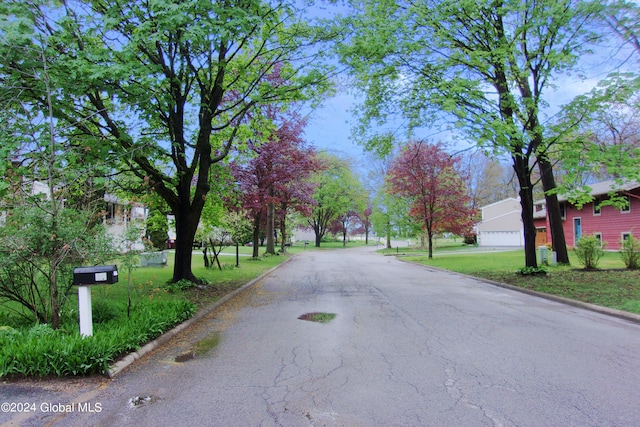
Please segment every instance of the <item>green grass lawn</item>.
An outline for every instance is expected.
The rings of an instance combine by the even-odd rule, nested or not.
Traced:
[[[174,251],[168,250],[168,264],[163,267],[135,267],[130,273],[123,264],[117,260],[112,261],[119,266],[119,282],[111,285],[100,285],[92,287],[92,302],[94,319],[103,315],[102,310],[126,310],[130,294],[132,306],[146,300],[188,300],[194,303],[200,308],[218,300],[227,294],[249,282],[287,259],[287,255],[263,256],[256,260],[252,259],[253,248],[249,246],[240,246],[239,268],[236,268],[235,247],[231,246],[223,249],[220,259],[222,271],[215,265],[205,269],[202,250],[193,250],[192,269],[196,277],[203,279],[209,284],[205,287],[180,290],[167,285],[173,275]],[[33,321],[15,314],[24,311],[17,303],[3,302],[0,306],[0,325],[27,326],[32,325]],[[73,328],[77,328],[78,310],[77,287],[73,287],[64,307],[63,320]],[[286,249],[289,255],[309,250],[317,250],[312,241],[305,245],[301,241]],[[335,249],[344,247],[342,242],[322,242],[320,249]],[[348,242],[347,247],[364,245],[364,242]],[[259,247],[259,255],[264,255],[265,247]]]
[[[596,271],[585,271],[573,253],[570,253],[571,266],[548,266],[548,274],[544,276],[522,276],[514,273],[524,265],[524,250],[505,252],[485,252],[458,254],[443,254],[444,250],[439,250],[434,253],[434,257],[431,261],[425,256],[408,256],[404,258],[411,261],[525,288],[607,307],[640,314],[640,270],[627,270],[617,252],[607,252],[600,261]]]

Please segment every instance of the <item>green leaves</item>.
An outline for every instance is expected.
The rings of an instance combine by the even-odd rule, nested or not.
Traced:
[[[131,318],[127,319],[123,309],[120,317],[112,321],[95,325],[95,332],[93,336],[83,338],[77,331],[71,333],[60,330],[53,330],[48,324],[41,324],[23,331],[5,327],[0,328],[0,378],[16,376],[28,376],[43,377],[52,375],[61,376],[89,375],[95,373],[106,374],[111,363],[124,353],[138,349],[142,345],[166,331],[178,323],[190,318],[195,312],[194,304],[184,301],[150,302],[141,303],[133,310]]]
[[[579,260],[584,266],[585,269],[596,269],[600,258],[605,254],[603,249],[606,244],[594,235],[581,237],[576,244],[574,251]]]

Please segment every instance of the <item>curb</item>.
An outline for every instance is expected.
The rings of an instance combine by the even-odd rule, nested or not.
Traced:
[[[290,256],[284,261],[237,289],[227,294],[217,301],[201,309],[191,318],[181,323],[143,346],[138,350],[128,354],[110,367],[107,373],[109,378],[114,378],[115,376],[134,362],[161,345],[167,342],[182,331],[192,325],[196,323],[224,304],[260,281],[277,269],[290,261],[294,256]]]
[[[442,272],[445,272],[468,278],[474,279],[491,285],[518,292],[550,300],[574,307],[580,308],[632,322],[640,324],[640,315],[615,309],[605,307],[593,304],[545,293],[508,284],[452,271],[415,262],[406,260],[398,259],[399,261]]]

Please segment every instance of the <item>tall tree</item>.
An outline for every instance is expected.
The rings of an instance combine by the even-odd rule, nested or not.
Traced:
[[[459,166],[462,172],[463,170],[467,179],[467,183],[472,199],[472,207],[477,208],[511,197],[517,197],[517,183],[513,181],[515,177],[511,165],[507,162],[502,162],[490,158],[480,151],[460,153]]]
[[[593,201],[589,184],[598,181],[613,179],[622,182],[640,180],[638,161],[640,157],[640,124],[637,118],[640,111],[640,80],[634,76],[615,75],[608,78],[587,94],[577,97],[564,108],[555,126],[572,129],[572,133],[565,136],[558,150],[553,155],[564,171],[562,193],[567,196],[578,206]],[[612,194],[604,203],[617,203],[621,201]]]
[[[59,327],[64,306],[68,300],[73,283],[72,269],[79,265],[104,262],[114,257],[114,251],[99,217],[93,193],[81,203],[74,193],[86,183],[92,183],[94,169],[90,152],[83,160],[87,162],[81,170],[82,154],[74,146],[73,141],[61,136],[65,133],[53,116],[53,93],[46,56],[34,57],[30,77],[39,80],[42,84],[44,108],[42,112],[33,111],[16,95],[24,89],[5,81],[0,88],[0,100],[4,111],[11,111],[0,122],[1,159],[0,216],[0,301],[12,301],[23,308],[15,311],[32,321],[50,323],[54,329]],[[72,203],[65,207],[67,199]]]
[[[368,245],[369,243],[369,236],[372,229],[372,223],[373,207],[370,203],[363,212],[357,213],[357,217],[358,223],[355,232],[361,234],[365,234],[365,244]]]
[[[282,233],[286,233],[286,215],[293,210],[307,212],[314,186],[309,183],[310,175],[320,168],[315,152],[303,138],[304,127],[307,122],[295,112],[282,112],[275,108],[266,108],[265,114],[276,128],[275,130],[262,130],[267,133],[264,143],[261,138],[249,140],[245,157],[241,154],[231,163],[232,173],[241,190],[243,207],[253,219],[253,257],[259,257],[259,239],[262,231],[266,234],[267,245],[266,252],[275,254],[274,234],[277,216]]]
[[[532,172],[538,160],[552,225],[552,232],[559,262],[568,262],[552,168],[546,156],[550,143],[541,111],[545,104],[545,96],[553,78],[572,68],[596,35],[588,31],[588,25],[603,5],[597,2],[569,0],[559,1],[494,1],[449,0],[443,1],[407,2],[394,1],[364,2],[363,12],[351,21],[354,36],[345,44],[342,53],[366,95],[362,110],[364,132],[368,122],[383,120],[396,113],[398,107],[414,126],[423,126],[439,119],[452,122],[489,151],[509,154],[518,180],[525,237],[525,265],[536,266],[535,231],[533,220],[533,191]]]
[[[370,217],[373,229],[379,236],[385,236],[387,248],[391,249],[391,235],[394,228],[395,222],[393,197],[386,187],[385,179],[394,156],[393,151],[396,149],[392,135],[386,135],[387,144],[378,144],[374,141],[370,141],[371,152],[366,146],[368,152],[367,165],[368,169],[367,182],[367,188],[370,194],[374,195],[372,201],[372,212]]]
[[[610,2],[610,7],[602,11],[602,18],[612,31],[626,43],[628,43],[637,54],[640,54],[640,7],[637,2],[624,0],[617,0]]]
[[[308,218],[308,224],[315,232],[315,246],[320,247],[322,239],[333,222],[341,215],[345,215],[360,205],[365,198],[365,192],[363,186],[350,169],[348,162],[326,153],[320,157],[325,164],[325,169],[313,176],[312,181],[316,186],[313,197],[315,203],[313,211]]]
[[[9,60],[0,70],[2,80],[13,80],[22,90],[20,97],[34,109],[44,107],[43,82],[28,72],[34,64],[29,46],[44,46],[54,91],[53,116],[68,127],[86,151],[98,150],[110,167],[129,170],[152,187],[167,203],[175,216],[176,250],[173,280],[187,279],[197,281],[191,270],[192,244],[203,207],[210,189],[211,166],[225,158],[245,129],[242,120],[253,107],[267,103],[308,99],[327,89],[327,82],[320,58],[324,49],[313,48],[324,36],[324,32],[299,20],[294,2],[230,1],[163,0],[151,2],[126,2],[112,0],[51,3],[45,0],[25,1],[11,0],[3,3],[0,12],[6,16],[0,55]],[[278,66],[281,78],[277,83],[264,78]]]
[[[460,235],[468,234],[473,223],[474,210],[471,206],[471,200],[466,190],[465,182],[458,172],[455,165],[457,160],[444,151],[440,144],[430,144],[422,142],[408,143],[395,160],[389,173],[388,178],[392,191],[407,199],[411,206],[410,215],[416,218],[421,224],[427,235],[428,243],[429,259],[433,257],[433,238],[436,233],[449,232]]]

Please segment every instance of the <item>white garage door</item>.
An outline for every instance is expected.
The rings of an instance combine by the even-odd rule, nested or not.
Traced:
[[[523,246],[523,239],[520,231],[485,231],[480,233],[478,237],[478,244],[481,246]]]

